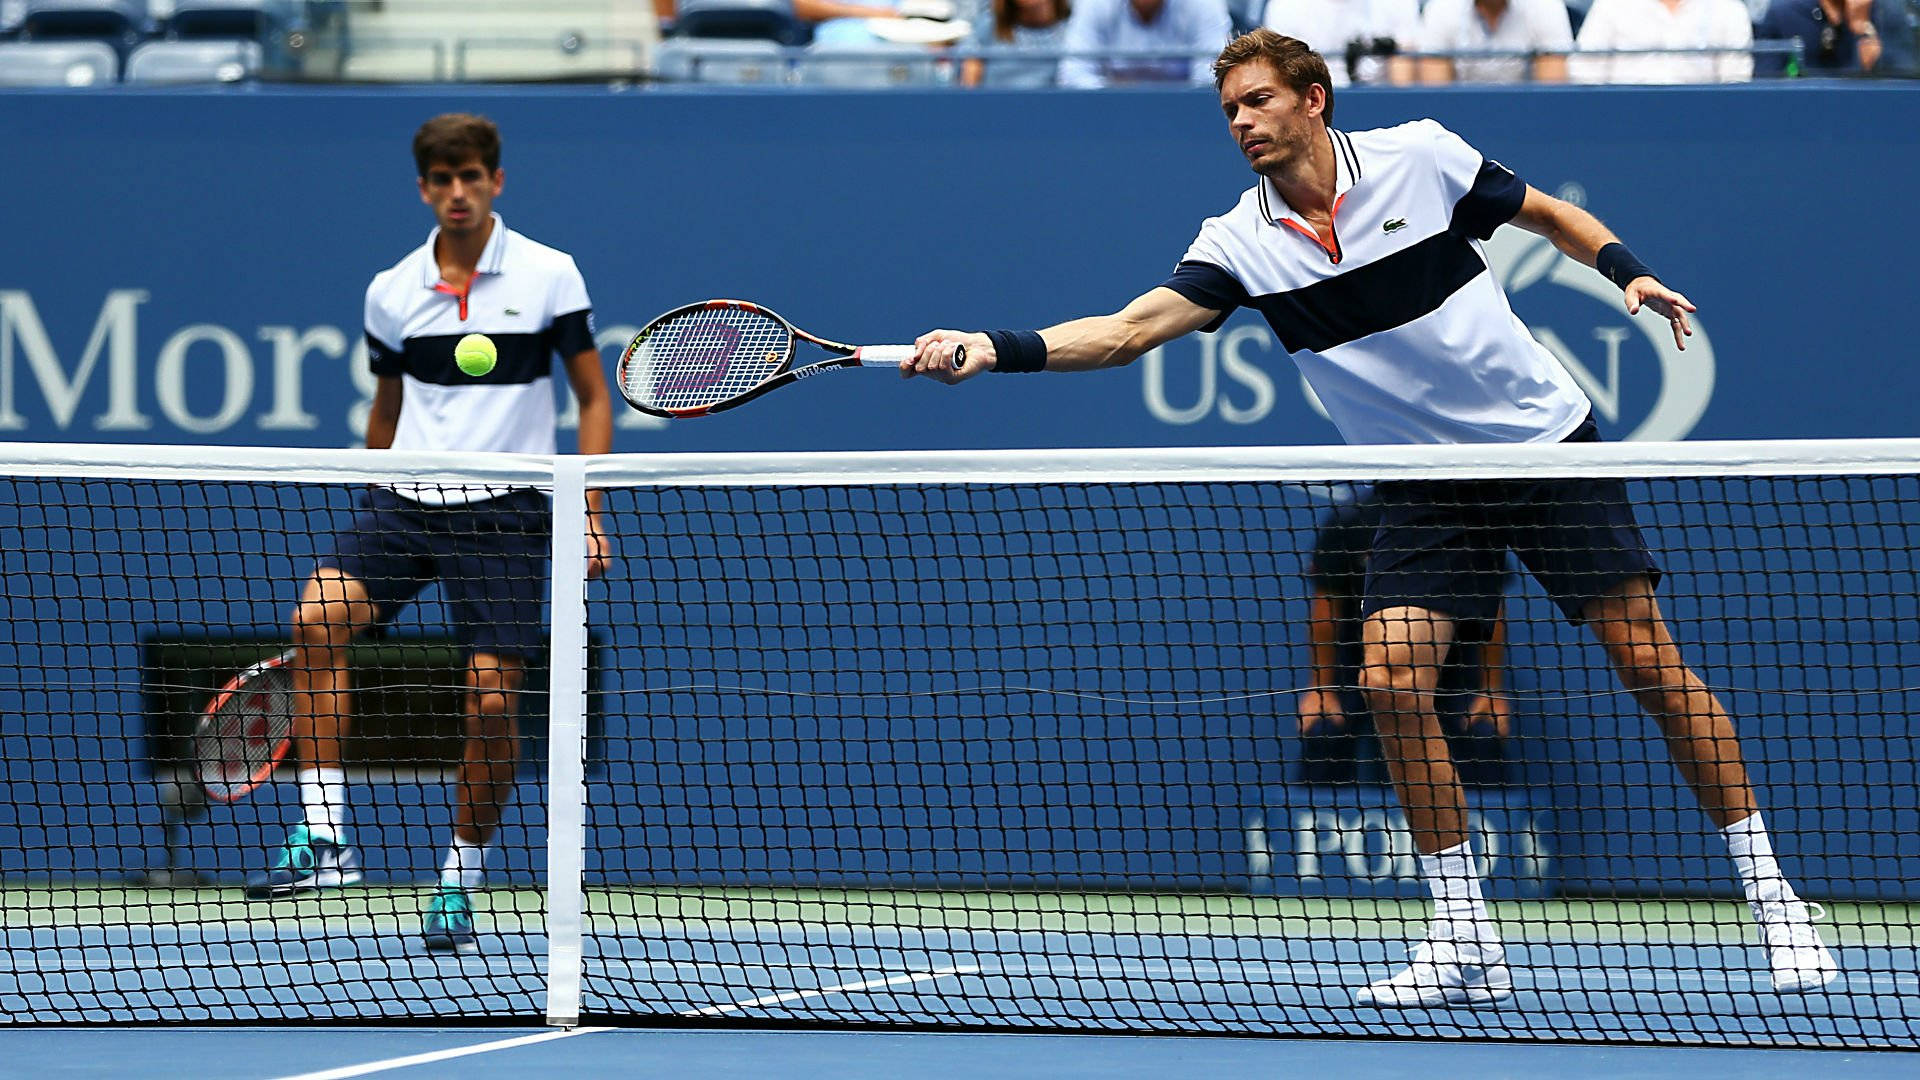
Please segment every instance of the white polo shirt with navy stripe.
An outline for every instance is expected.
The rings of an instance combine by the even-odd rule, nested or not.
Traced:
[[[1422,120],[1391,128],[1349,133],[1329,131],[1337,162],[1332,247],[1326,245],[1263,176],[1228,213],[1207,220],[1166,286],[1199,305],[1222,313],[1209,330],[1242,305],[1261,311],[1348,443],[1359,444],[1546,442],[1571,434],[1591,410],[1591,402],[1561,363],[1529,334],[1489,269],[1482,242],[1519,212],[1526,187],[1509,169],[1483,156],[1434,120]]]
[[[555,355],[566,358],[595,347],[590,304],[584,281],[572,257],[507,228],[496,213],[491,236],[464,293],[443,282],[434,250],[439,230],[390,269],[375,276],[366,293],[365,324],[371,370],[378,376],[399,376],[404,397],[392,448],[414,450],[461,450],[553,454],[556,450],[556,410],[552,372]],[[467,375],[456,366],[452,352],[457,341],[471,332],[487,335],[499,351],[496,368],[481,377]],[[409,488],[399,493],[420,502],[464,502],[487,493]]]

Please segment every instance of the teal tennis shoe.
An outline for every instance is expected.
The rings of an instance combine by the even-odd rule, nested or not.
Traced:
[[[426,949],[431,952],[471,952],[479,949],[474,925],[471,902],[466,890],[456,886],[441,885],[435,892],[423,920],[423,938]]]
[[[313,835],[305,825],[291,829],[268,871],[249,875],[244,894],[250,899],[281,898],[361,883],[363,877],[356,849],[349,845]]]

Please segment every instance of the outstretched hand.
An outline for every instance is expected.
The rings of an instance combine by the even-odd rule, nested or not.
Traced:
[[[1626,309],[1630,315],[1637,315],[1642,306],[1649,308],[1669,321],[1676,346],[1684,351],[1686,337],[1693,334],[1688,315],[1697,309],[1684,295],[1668,288],[1653,276],[1641,276],[1628,283],[1624,293]]]
[[[900,371],[903,379],[920,375],[951,384],[970,378],[995,366],[996,354],[990,339],[984,334],[945,330],[936,330],[920,336],[915,343],[915,351],[912,357],[901,362]],[[956,372],[953,363],[953,357],[957,346],[965,346],[964,366]]]
[[[603,576],[610,568],[612,557],[612,546],[603,523],[598,513],[590,514],[586,545],[587,557],[586,572],[588,579],[594,579]]]

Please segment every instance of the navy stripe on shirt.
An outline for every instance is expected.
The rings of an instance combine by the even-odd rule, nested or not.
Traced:
[[[369,367],[374,375],[379,376],[397,377],[405,373],[405,359],[402,351],[389,346],[370,333],[366,337]]]
[[[1376,261],[1293,291],[1249,298],[1246,303],[1262,313],[1288,352],[1310,351],[1320,353],[1367,336],[1402,326],[1439,309],[1454,293],[1488,268],[1466,237],[1444,231]]]
[[[583,309],[578,311],[556,316],[546,333],[552,349],[564,359],[569,359],[583,352],[598,349],[593,333],[590,309]]]
[[[1201,329],[1214,332],[1236,308],[1249,305],[1263,314],[1286,350],[1322,352],[1362,337],[1399,327],[1434,311],[1487,266],[1465,237],[1451,231],[1438,234],[1386,257],[1297,290],[1251,297],[1238,280],[1216,265],[1195,261],[1181,262],[1164,285],[1195,304],[1222,313]]]
[[[404,352],[404,372],[420,382],[446,386],[527,384],[552,373],[554,351],[548,330],[536,333],[506,333],[488,334],[497,349],[497,365],[484,375],[474,376],[461,372],[454,360],[454,346],[467,335],[431,335],[408,338]]]
[[[1509,222],[1518,214],[1524,201],[1526,184],[1498,161],[1484,160],[1471,188],[1455,205],[1449,228],[1454,233],[1487,241],[1498,227]]]
[[[1219,312],[1218,316],[1202,328],[1202,332],[1211,332],[1217,329],[1234,310],[1248,303],[1248,294],[1240,282],[1224,269],[1212,264],[1195,261],[1186,261],[1177,265],[1174,274],[1161,285],[1172,290],[1199,306]]]

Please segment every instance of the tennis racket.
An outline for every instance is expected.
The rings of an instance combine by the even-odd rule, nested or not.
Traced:
[[[209,798],[221,802],[235,802],[262,784],[286,755],[291,746],[291,674],[286,666],[293,654],[290,650],[254,664],[227,682],[208,703],[195,728],[193,743],[198,780]]]
[[[914,353],[913,345],[844,345],[799,330],[781,316],[759,305],[737,300],[713,299],[673,309],[648,323],[627,347],[618,364],[618,383],[625,399],[638,411],[663,417],[690,418],[734,408],[771,391],[828,370],[855,367],[895,368]],[[833,354],[833,358],[795,368],[795,349],[802,338]],[[956,370],[965,363],[964,346],[953,353]]]

